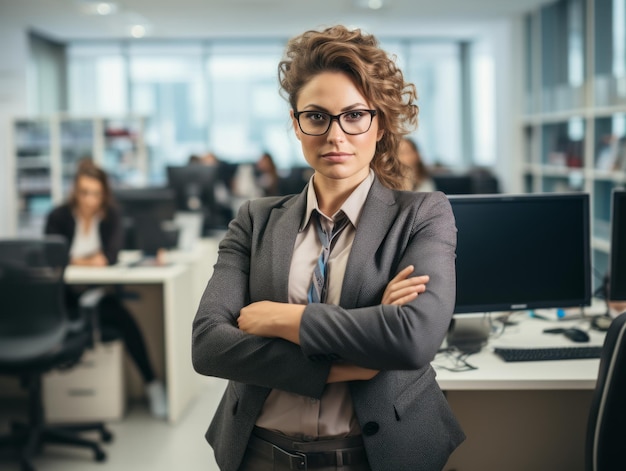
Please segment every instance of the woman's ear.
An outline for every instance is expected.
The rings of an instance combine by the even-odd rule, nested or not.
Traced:
[[[296,138],[299,140],[301,140],[300,134],[300,130],[298,122],[294,114],[294,112],[292,108],[290,111],[290,115],[292,122],[292,124]]]
[[[379,129],[377,133],[377,138],[376,140],[377,142],[381,140],[384,135],[384,130],[380,129]]]

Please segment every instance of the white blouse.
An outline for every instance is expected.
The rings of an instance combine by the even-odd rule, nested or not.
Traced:
[[[70,258],[83,258],[91,256],[103,250],[100,238],[99,230],[100,218],[94,217],[86,231],[85,232],[83,222],[79,217],[75,217],[76,224],[74,236],[70,251]]]

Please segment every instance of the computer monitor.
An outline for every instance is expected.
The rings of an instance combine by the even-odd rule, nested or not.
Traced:
[[[202,213],[203,219],[203,234],[207,235],[217,229],[225,229],[232,218],[232,212],[229,186],[227,181],[222,180],[225,166],[221,164],[212,166],[206,165],[193,164],[185,166],[167,166],[167,172],[168,186],[175,192],[177,211]],[[231,165],[228,167],[237,168]]]
[[[147,256],[154,256],[160,248],[176,248],[178,232],[172,222],[176,211],[175,193],[170,188],[153,188],[119,189],[114,191],[114,197],[121,209],[125,228],[125,239],[124,248],[129,249],[140,250]]]
[[[447,195],[457,195],[470,194],[474,193],[473,180],[470,175],[442,174],[434,174],[432,177],[436,190],[441,191]]]
[[[490,323],[483,313],[544,308],[562,308],[591,305],[591,282],[589,197],[586,193],[568,194],[489,195],[449,196],[457,227],[456,290],[456,302],[453,319],[448,335],[448,345],[453,345],[465,351],[478,351],[490,335]],[[480,312],[480,316],[468,315]]]
[[[286,173],[280,172],[279,177],[278,185],[279,195],[287,195],[299,193],[302,191],[310,179],[314,171],[311,167],[305,166],[291,167]]]
[[[584,193],[568,194],[480,195],[449,197],[458,230],[457,239],[456,279],[457,285],[455,313],[468,313],[587,306],[591,303],[591,273],[589,195]]]
[[[178,211],[184,211],[201,212],[207,210],[212,210],[215,206],[215,185],[218,178],[219,170],[217,166],[203,165],[197,164],[182,166],[166,166],[168,186],[175,192],[176,203]]]
[[[626,301],[626,190],[619,190],[615,189],[612,193],[611,208],[611,231],[609,281],[609,291],[608,296],[610,301]]]

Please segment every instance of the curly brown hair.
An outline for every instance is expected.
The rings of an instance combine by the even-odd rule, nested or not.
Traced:
[[[344,26],[338,25],[319,31],[311,30],[291,39],[287,44],[283,60],[279,63],[278,70],[281,92],[288,101],[293,110],[297,111],[297,101],[301,90],[314,76],[327,71],[343,72],[349,76],[361,94],[368,99],[377,112],[379,128],[384,131],[382,138],[378,141],[371,166],[379,179],[385,186],[396,190],[403,187],[403,167],[397,157],[399,143],[401,138],[416,128],[419,108],[415,102],[417,98],[417,93],[414,85],[404,81],[403,73],[396,64],[395,57],[391,57],[379,47],[378,41],[373,35],[364,33],[360,29],[350,30]]]

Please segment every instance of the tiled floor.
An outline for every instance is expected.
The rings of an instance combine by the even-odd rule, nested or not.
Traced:
[[[200,395],[177,424],[171,425],[154,419],[150,416],[146,404],[131,404],[123,421],[110,423],[109,427],[115,436],[113,443],[104,446],[108,456],[106,463],[96,463],[92,458],[91,452],[51,446],[47,447],[43,455],[35,460],[37,471],[168,471],[176,470],[196,471],[218,471],[211,449],[204,439],[204,434],[227,382],[217,379],[207,379]],[[22,404],[0,399],[0,433],[6,433],[8,419],[19,416]],[[19,465],[2,457],[0,461],[0,471],[19,471]]]

